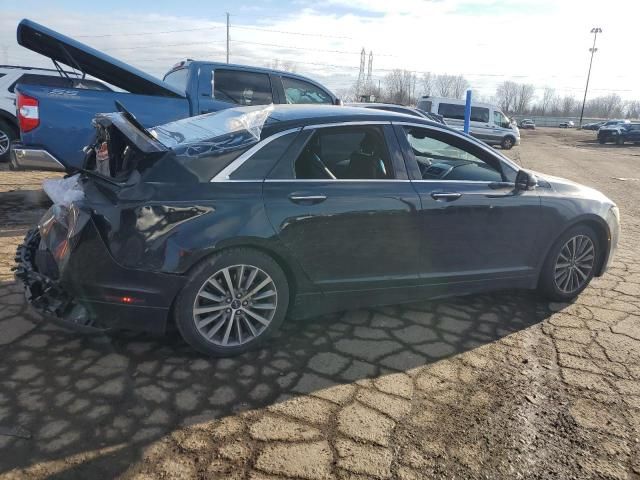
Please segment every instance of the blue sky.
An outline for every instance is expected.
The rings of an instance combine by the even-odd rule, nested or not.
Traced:
[[[84,0],[57,0],[55,4],[42,0],[0,0],[0,62],[47,65],[48,61],[15,45],[15,25],[26,16],[160,77],[174,63],[187,57],[223,61],[225,54],[225,12],[231,12],[231,62],[265,66],[284,62],[294,65],[297,72],[316,78],[338,92],[354,84],[358,71],[361,48],[374,52],[373,78],[382,80],[391,69],[400,68],[414,71],[465,75],[478,95],[489,98],[494,94],[496,85],[505,80],[533,83],[538,90],[552,86],[560,93],[579,97],[584,87],[591,37],[588,30],[598,25],[605,31],[599,39],[591,86],[591,96],[615,92],[626,98],[640,98],[639,68],[637,62],[630,61],[625,45],[636,29],[636,15],[619,15],[619,9],[602,9],[602,0],[363,0],[229,1],[185,1],[111,0],[107,2],[88,2]],[[640,13],[638,0],[619,0],[617,5],[625,4]]]

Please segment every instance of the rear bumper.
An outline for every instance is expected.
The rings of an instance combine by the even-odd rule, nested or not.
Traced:
[[[47,151],[41,148],[28,148],[19,143],[12,143],[10,150],[10,160],[12,169],[17,170],[37,170],[60,171],[65,171],[65,167],[60,161]]]
[[[48,319],[62,326],[84,333],[123,329],[161,333],[165,331],[173,299],[184,283],[184,278],[179,276],[125,269],[121,267],[111,259],[90,222],[79,244],[72,253],[68,264],[58,278],[39,270],[36,256],[40,243],[40,235],[37,229],[31,230],[17,249],[15,275],[24,285],[26,300],[32,307]]]

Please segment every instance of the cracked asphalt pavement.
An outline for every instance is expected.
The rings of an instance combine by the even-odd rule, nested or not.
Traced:
[[[44,173],[0,171],[0,479],[80,478],[185,479],[286,479],[564,478],[640,479],[640,147],[596,144],[593,132],[543,129],[523,132],[523,145],[506,152],[521,165],[597,187],[620,205],[623,230],[619,250],[610,271],[591,285],[573,304],[549,304],[532,292],[511,291],[349,312],[289,324],[261,350],[231,359],[208,359],[192,352],[176,335],[163,337],[126,333],[88,337],[70,333],[48,323],[26,306],[21,287],[14,282],[10,269],[16,245],[48,206],[39,186]]]

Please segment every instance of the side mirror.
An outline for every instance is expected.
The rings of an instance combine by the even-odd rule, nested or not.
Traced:
[[[538,183],[537,179],[535,175],[525,170],[520,170],[517,174],[515,182],[515,188],[520,191],[531,190],[535,188]]]
[[[343,101],[341,99],[337,98],[336,100],[335,98],[334,105],[341,106],[343,105]]]

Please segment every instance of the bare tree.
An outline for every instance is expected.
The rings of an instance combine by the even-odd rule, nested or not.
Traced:
[[[434,85],[434,91],[437,96],[452,98],[463,98],[466,91],[469,87],[469,83],[463,76],[445,75],[439,75],[435,76]]]
[[[550,108],[552,103],[552,101],[555,96],[555,89],[549,87],[545,87],[544,91],[540,105],[540,111],[542,115],[545,115]]]
[[[569,116],[575,114],[578,106],[578,101],[574,97],[569,95],[565,95],[560,102],[561,113],[565,116]]]
[[[396,69],[386,75],[384,80],[385,88],[382,98],[385,101],[392,103],[407,105],[415,103],[415,90],[416,76],[411,71]]]
[[[640,118],[640,101],[635,100],[637,101],[628,101],[625,106],[626,115],[626,118],[635,119],[636,119]]]
[[[535,87],[530,84],[518,84],[517,95],[515,101],[515,109],[517,113],[522,114],[526,113],[532,100],[535,94]]]
[[[435,76],[430,73],[431,72],[423,73],[421,80],[423,95],[432,95],[433,89],[434,91],[434,86]]]
[[[453,86],[453,98],[464,98],[466,92],[469,88],[469,83],[463,76],[459,75],[455,77],[455,80]]]
[[[501,108],[503,112],[508,113],[513,112],[516,108],[517,99],[518,95],[518,84],[512,81],[505,81],[497,87],[496,93],[496,97]]]

